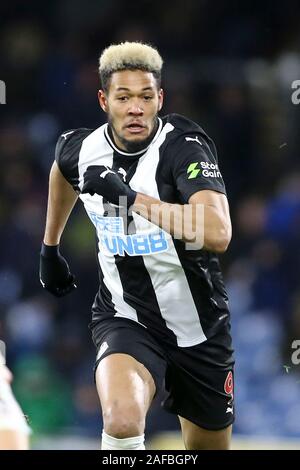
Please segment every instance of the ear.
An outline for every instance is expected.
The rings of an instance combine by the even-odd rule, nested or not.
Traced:
[[[106,96],[104,91],[103,90],[99,90],[98,93],[98,97],[99,103],[103,111],[107,113],[108,109],[108,105]]]
[[[158,111],[160,111],[163,105],[164,95],[163,89],[160,89],[158,93],[159,102],[158,107]]]

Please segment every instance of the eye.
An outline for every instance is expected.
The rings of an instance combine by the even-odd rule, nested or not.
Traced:
[[[150,95],[149,95],[145,95],[144,98],[145,101],[149,101],[154,97]]]
[[[122,97],[118,97],[117,99],[122,102],[127,101],[128,97],[126,96],[120,96]]]

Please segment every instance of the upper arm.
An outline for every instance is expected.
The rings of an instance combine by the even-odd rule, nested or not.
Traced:
[[[228,201],[226,195],[215,191],[207,190],[202,190],[193,194],[189,199],[189,204],[195,204],[193,205],[201,204],[204,206],[210,207],[215,210],[215,213],[227,224],[231,227],[231,222]]]
[[[55,160],[59,169],[61,173],[64,177],[76,191],[79,191],[79,158],[82,145],[85,138],[92,132],[91,129],[79,128],[81,129],[70,130],[63,133],[59,138],[56,145],[55,154]]]
[[[68,182],[62,174],[56,162],[54,162],[50,171],[48,200],[45,232],[44,237],[44,243],[47,245],[55,245],[59,244],[61,236],[70,214],[76,202],[78,197],[73,188]]]
[[[194,131],[189,133],[186,132],[178,137],[173,147],[172,167],[172,171],[175,184],[180,199],[182,203],[187,203],[192,195],[200,191],[208,190],[225,195],[226,195],[226,189],[218,163],[216,149],[213,143],[208,137]]]
[[[202,206],[201,214],[203,214],[203,219],[200,218],[200,226],[195,229],[203,230],[204,236],[204,246],[212,251],[223,253],[226,250],[230,242],[232,234],[232,229],[229,208],[227,197],[223,194],[209,190],[203,190],[195,193],[189,198],[189,204]]]
[[[78,197],[75,191],[69,182],[65,179],[57,164],[55,160],[50,171],[49,184],[49,197],[53,202],[58,201],[58,203],[62,201],[67,202],[68,200],[72,207],[75,203]]]
[[[85,129],[69,130],[60,136],[57,143],[55,153],[55,159],[50,172],[48,201],[45,233],[44,238],[44,243],[50,245],[56,245],[60,242],[60,238],[70,214],[78,198],[76,191],[79,191],[79,173],[78,166],[80,150],[84,137],[92,131]]]

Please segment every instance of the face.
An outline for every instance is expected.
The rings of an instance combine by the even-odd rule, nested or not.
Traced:
[[[102,108],[108,115],[108,120],[111,127],[116,144],[122,149],[133,152],[144,148],[148,142],[153,136],[157,119],[157,112],[161,109],[163,101],[163,93],[162,89],[158,90],[155,78],[152,73],[139,70],[126,70],[113,73],[110,82],[108,93],[100,90],[98,94],[99,102]]]

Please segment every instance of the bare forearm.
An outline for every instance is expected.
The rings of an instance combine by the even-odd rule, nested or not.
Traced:
[[[225,218],[223,219],[216,208],[212,205],[206,204],[187,204],[183,205],[166,203],[138,192],[134,206],[135,211],[148,220],[157,225],[174,237],[188,243],[196,243],[199,248],[203,248],[211,251],[222,252],[226,250],[231,237],[231,226]]]
[[[136,199],[134,206],[134,211],[172,235],[176,238],[188,239],[193,229],[193,219],[192,217],[184,219],[184,206],[179,204],[172,204],[164,202],[141,193],[138,193]]]
[[[78,197],[73,189],[63,176],[55,163],[54,163],[50,172],[49,185],[49,190],[47,212],[46,224],[44,238],[43,242],[47,245],[55,245],[59,244],[62,233],[71,212],[76,202]]]

